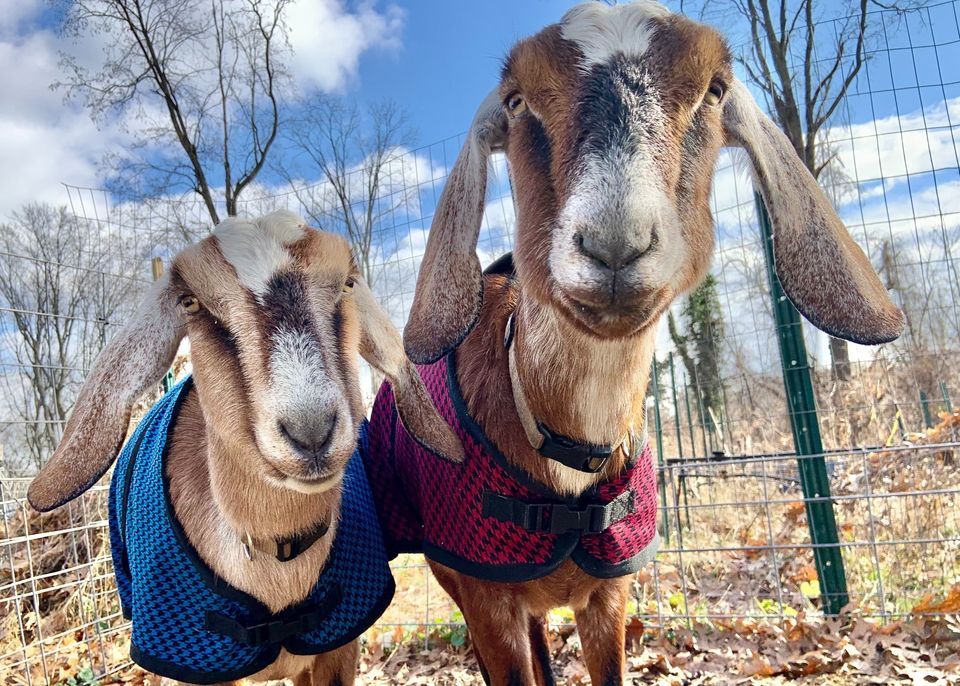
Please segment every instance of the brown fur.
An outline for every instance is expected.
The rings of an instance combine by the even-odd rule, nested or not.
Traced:
[[[518,372],[534,416],[551,427],[579,440],[610,444],[629,432],[637,434],[643,430],[645,393],[658,316],[678,293],[672,292],[657,295],[639,327],[631,321],[626,339],[604,341],[557,292],[548,263],[553,222],[571,187],[578,165],[576,148],[578,132],[570,114],[575,108],[578,53],[573,45],[561,38],[558,26],[518,43],[507,61],[499,91],[504,100],[521,91],[530,112],[511,121],[506,145],[517,206],[516,283],[501,276],[486,277],[479,320],[456,352],[458,377],[469,412],[509,461],[555,491],[577,495],[590,482],[610,478],[624,468],[625,454],[618,451],[600,474],[586,478],[558,468],[531,449],[514,406],[503,334],[509,315],[515,311]],[[537,634],[530,633],[553,607],[574,607],[593,684],[617,683],[622,678],[627,578],[599,580],[569,562],[541,580],[510,584],[484,582],[431,562],[436,577],[463,610],[481,666],[491,684],[544,684],[551,678],[536,656]],[[683,127],[677,127],[661,163],[673,196],[681,195],[686,238],[694,247],[681,288],[691,287],[706,271],[713,243],[712,223],[707,204],[714,155],[723,141],[715,131],[705,134],[706,161],[681,173],[680,164]],[[702,58],[684,60],[681,49],[660,58],[677,63],[664,67],[685,70],[699,93],[710,84],[715,69],[730,70],[724,51],[704,48]],[[676,111],[691,94],[679,87],[668,95],[667,109]],[[604,393],[583,397],[584,379],[589,376]],[[543,346],[538,332],[553,343]],[[711,43],[712,32],[701,41]],[[545,321],[553,328],[543,333]]]

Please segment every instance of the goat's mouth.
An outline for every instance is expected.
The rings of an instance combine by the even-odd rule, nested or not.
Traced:
[[[354,451],[355,434],[350,427],[350,422],[341,419],[330,422],[329,428],[322,427],[312,433],[308,442],[304,431],[292,431],[289,424],[284,429],[284,422],[267,422],[258,441],[262,462],[262,473],[265,479],[273,485],[305,493],[320,493],[335,488],[342,479],[347,465]]]
[[[560,301],[568,315],[578,327],[595,336],[606,339],[625,338],[639,333],[657,321],[670,301],[661,289],[637,294],[633,297],[619,299],[607,292],[602,293],[575,291],[562,293]]]
[[[326,492],[338,486],[343,479],[344,469],[326,469],[321,472],[314,472],[308,473],[287,471],[271,464],[266,464],[264,473],[267,481],[275,486],[288,489],[307,494],[317,494]]]

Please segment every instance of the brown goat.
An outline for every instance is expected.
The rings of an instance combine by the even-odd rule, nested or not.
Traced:
[[[451,458],[461,457],[461,446],[431,405],[418,375],[403,354],[401,339],[361,278],[345,239],[308,228],[294,214],[277,212],[257,220],[227,219],[211,236],[181,252],[136,313],[99,356],[83,387],[56,453],[32,483],[27,496],[34,508],[45,511],[59,506],[88,489],[110,466],[126,436],[132,405],[165,374],[184,335],[190,338],[194,380],[174,417],[163,467],[173,511],[194,551],[218,579],[259,601],[274,615],[301,602],[311,592],[326,564],[338,530],[344,471],[355,449],[364,411],[360,393],[358,352],[390,378],[404,399],[400,410],[413,433]],[[273,663],[249,676],[256,680],[293,678],[297,684],[353,684],[359,650],[356,639],[339,648],[315,657],[281,650]],[[319,530],[319,537],[298,555],[281,559],[279,542]],[[203,640],[200,631],[184,640]]]
[[[708,199],[719,149],[728,144],[746,149],[774,225],[776,271],[793,304],[819,328],[850,341],[875,345],[898,337],[904,323],[873,269],[787,141],[733,75],[729,49],[720,34],[649,1],[611,7],[594,2],[573,8],[560,22],[517,44],[506,60],[499,86],[482,104],[441,199],[429,237],[405,338],[406,352],[416,363],[430,363],[454,349],[456,374],[468,412],[508,462],[563,499],[575,498],[598,484],[615,478],[625,467],[624,439],[644,432],[644,403],[658,320],[674,299],[697,284],[708,271],[715,243]],[[545,577],[517,583],[485,582],[431,560],[436,577],[462,609],[485,680],[494,685],[552,683],[545,631],[546,612],[557,606],[573,607],[592,684],[606,686],[624,682],[624,621],[630,577],[595,579],[569,559]],[[502,148],[507,154],[517,211],[515,275],[482,275],[476,255],[490,153]],[[598,473],[578,471],[537,453],[539,425],[588,445],[612,447],[612,454]],[[508,325],[514,332],[510,355],[503,341]]]

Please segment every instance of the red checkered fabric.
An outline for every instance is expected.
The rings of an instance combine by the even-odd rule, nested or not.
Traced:
[[[455,377],[452,354],[431,365],[418,368],[437,409],[463,441],[466,456],[463,464],[454,464],[427,450],[408,434],[398,416],[391,387],[385,382],[375,401],[369,428],[369,449],[364,457],[385,537],[391,556],[401,552],[423,552],[427,557],[467,574],[495,581],[518,581],[544,577],[569,558],[593,576],[604,578],[632,573],[651,560],[656,551],[656,479],[651,450],[646,444],[634,463],[615,480],[604,483],[573,504],[532,481],[528,475],[510,465],[467,413]],[[629,489],[633,491],[633,512],[600,533],[529,531],[517,524],[482,516],[483,493],[488,491],[529,503],[554,503],[582,508],[592,504],[606,504]]]

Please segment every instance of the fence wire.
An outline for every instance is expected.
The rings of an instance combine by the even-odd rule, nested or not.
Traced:
[[[806,509],[817,500],[833,504],[851,604],[881,621],[940,611],[936,601],[960,589],[960,414],[955,407],[960,380],[956,359],[960,331],[960,281],[955,254],[960,247],[960,85],[951,66],[960,63],[960,29],[956,2],[945,1],[887,23],[823,141],[835,160],[822,185],[908,317],[908,330],[899,341],[874,349],[850,345],[850,373],[837,376],[826,335],[804,326],[809,360],[780,360],[752,185],[737,152],[721,153],[711,200],[719,241],[712,271],[716,326],[698,334],[682,300],[672,307],[676,336],[662,321],[647,413],[659,463],[662,548],[655,564],[637,574],[628,612],[650,630],[723,628],[735,622],[778,623],[823,611]],[[129,627],[120,615],[107,542],[105,485],[53,513],[38,515],[23,499],[30,477],[55,447],[62,424],[95,354],[126,319],[151,279],[151,259],[169,260],[179,248],[210,230],[202,204],[187,197],[124,202],[101,190],[67,186],[69,205],[60,216],[22,217],[0,247],[0,601],[0,671],[6,684],[55,684],[89,667],[96,674],[116,673],[128,667]],[[430,221],[462,136],[395,152],[374,205],[370,254],[362,255],[369,282],[399,327],[406,320]],[[462,620],[419,556],[403,556],[393,563],[399,589],[394,603],[372,632],[384,640],[429,639],[462,628]],[[812,376],[824,453],[799,459],[825,461],[831,493],[804,498],[783,382],[783,365],[807,365]],[[342,232],[345,221],[325,183],[291,188],[255,187],[239,203],[242,214],[257,215],[281,207],[296,211],[321,228]],[[478,251],[484,265],[512,248],[515,217],[505,160],[495,158]],[[363,188],[368,172],[359,161],[347,187]],[[556,626],[572,622],[572,613],[561,609],[549,618]]]

